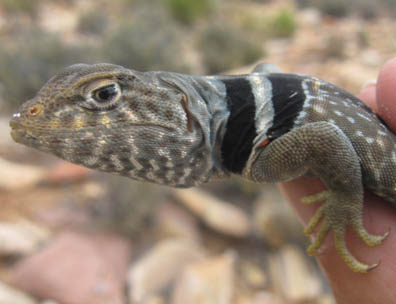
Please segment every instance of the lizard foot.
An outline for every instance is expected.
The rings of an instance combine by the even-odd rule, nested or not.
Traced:
[[[375,246],[381,244],[384,239],[388,236],[389,232],[382,235],[374,235],[367,232],[363,226],[361,213],[358,208],[348,208],[351,204],[333,194],[329,191],[324,191],[317,194],[303,198],[302,201],[305,204],[310,204],[319,201],[326,201],[316,212],[309,222],[304,231],[305,234],[309,235],[313,233],[315,228],[320,222],[322,223],[316,237],[307,249],[307,253],[311,255],[315,255],[322,244],[330,229],[334,232],[335,246],[338,253],[353,272],[367,273],[370,270],[378,266],[378,264],[368,265],[360,262],[351,254],[346,245],[345,240],[345,236],[346,228],[350,225],[362,240],[369,246]]]

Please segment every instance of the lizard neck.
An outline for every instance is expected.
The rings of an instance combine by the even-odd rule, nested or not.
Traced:
[[[273,104],[273,86],[271,81],[266,74],[260,73],[251,73],[253,74],[238,76],[216,76],[190,77],[193,82],[195,91],[205,104],[207,108],[209,116],[208,122],[209,126],[210,149],[213,162],[213,173],[218,176],[228,175],[229,173],[242,174],[252,152],[253,147],[267,138],[269,131],[274,124],[275,111]]]
[[[272,93],[271,84],[265,74],[255,73],[243,76],[218,77],[218,81],[223,82],[225,93],[225,98],[229,114],[221,144],[221,155],[223,167],[229,172],[237,174],[241,174],[246,165],[256,141],[266,136],[268,130],[273,125],[274,111],[272,103]]]
[[[196,148],[189,151],[192,162],[201,167],[199,178],[195,184],[200,184],[209,180],[213,175],[222,177],[230,174],[228,173],[242,174],[249,165],[249,160],[258,148],[262,147],[263,143],[270,142],[290,130],[293,126],[295,117],[300,112],[301,94],[296,94],[299,82],[293,81],[297,86],[286,87],[276,74],[257,73],[235,76],[192,76],[174,73],[158,74],[159,78],[177,87],[188,96],[188,111],[197,124],[200,135],[196,140]]]
[[[171,73],[157,72],[156,75],[160,81],[168,83],[182,91],[187,97],[186,109],[194,123],[195,127],[194,132],[198,134],[195,139],[195,148],[189,150],[189,156],[195,168],[199,168],[199,178],[195,180],[194,185],[201,184],[208,181],[213,176],[224,177],[230,174],[223,166],[221,152],[223,138],[226,130],[226,125],[229,114],[228,105],[226,99],[226,92],[224,82],[216,80],[216,76],[193,76],[175,73]],[[190,168],[194,171],[196,169]],[[191,174],[197,175],[192,172]]]
[[[221,155],[223,167],[230,172],[238,174],[242,174],[244,168],[249,167],[248,161],[257,149],[261,149],[267,144],[291,130],[294,126],[295,120],[301,111],[305,100],[305,96],[302,91],[301,82],[301,76],[285,74],[251,73],[253,74],[238,76],[220,76],[216,77],[217,81],[223,84],[227,106],[228,114],[227,122],[221,138]]]

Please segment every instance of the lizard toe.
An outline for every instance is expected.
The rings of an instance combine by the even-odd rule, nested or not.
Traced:
[[[390,233],[390,231],[388,231],[382,235],[376,235],[368,233],[366,229],[363,226],[363,224],[361,218],[357,218],[352,221],[352,225],[354,229],[357,234],[368,246],[373,247],[379,245],[387,238]]]
[[[301,197],[301,202],[306,205],[309,205],[318,202],[322,201],[326,201],[329,197],[330,195],[330,191],[326,190],[327,191],[322,191],[313,195],[306,196],[302,198]]]
[[[340,256],[351,270],[355,272],[364,273],[366,273],[371,270],[375,268],[380,264],[378,263],[370,265],[366,264],[365,264],[357,260],[350,252],[346,246],[345,239],[345,231],[334,231],[335,241],[335,245],[336,249]]]
[[[321,227],[316,237],[311,244],[306,250],[308,254],[312,256],[317,254],[318,250],[322,245],[324,240],[328,233],[330,229],[330,225],[329,225],[327,220],[324,219]]]

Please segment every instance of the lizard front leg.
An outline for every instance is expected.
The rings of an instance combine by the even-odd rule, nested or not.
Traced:
[[[350,253],[345,244],[345,235],[347,227],[351,226],[363,241],[370,246],[378,245],[386,238],[387,234],[380,236],[369,234],[365,229],[362,222],[363,202],[363,186],[359,158],[347,136],[336,126],[327,122],[317,122],[304,125],[289,132],[255,151],[244,172],[245,176],[257,182],[277,182],[284,181],[308,174],[320,177],[329,190],[303,199],[304,203],[311,203],[317,201],[324,201],[323,205],[316,211],[305,230],[310,235],[321,220],[323,222],[316,238],[307,249],[309,254],[315,254],[322,244],[328,232],[332,230],[334,234],[336,248],[341,257],[353,271],[364,273],[378,265],[367,265],[360,262]]]

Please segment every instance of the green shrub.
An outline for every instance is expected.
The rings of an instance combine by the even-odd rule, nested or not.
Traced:
[[[296,30],[297,26],[295,15],[294,13],[288,10],[281,10],[273,19],[270,26],[271,26],[272,32],[272,36],[281,37],[289,37],[293,35]]]
[[[191,24],[192,23],[199,18],[208,14],[213,8],[213,4],[212,0],[162,0],[166,6],[170,11],[173,17],[180,22],[187,24]]]
[[[37,12],[38,7],[38,3],[36,1],[32,0],[0,0],[0,5],[3,9],[9,13],[27,13],[33,15]]]
[[[251,63],[258,60],[263,55],[263,51],[259,44],[240,31],[234,28],[229,24],[222,24],[208,27],[203,33],[199,41],[199,48],[202,52],[203,60],[206,70],[210,73],[215,73],[222,72]]]

